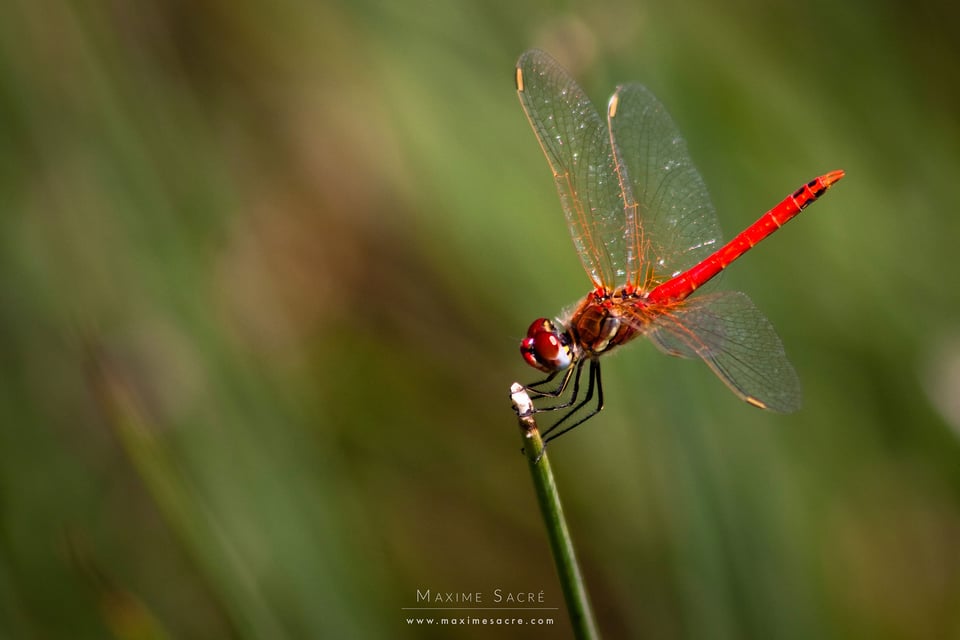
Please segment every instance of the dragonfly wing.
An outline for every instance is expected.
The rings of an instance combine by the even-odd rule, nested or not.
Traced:
[[[800,408],[802,396],[798,376],[786,356],[782,343],[770,323],[745,294],[738,292],[721,292],[692,299],[654,320],[648,335],[659,348],[669,354],[685,357],[699,357],[740,397],[753,405],[783,413],[789,413]]]
[[[625,226],[635,249],[627,260],[627,280],[645,290],[694,266],[721,246],[721,234],[715,210],[704,182],[690,159],[686,144],[676,125],[663,106],[645,87],[636,84],[618,86],[608,106],[608,121],[618,173],[627,197]]]
[[[584,267],[595,286],[613,287],[623,281],[625,248],[623,198],[621,194],[607,127],[590,100],[572,77],[550,55],[538,50],[531,50],[523,54],[517,62],[517,86],[519,99],[551,167],[572,238]]]

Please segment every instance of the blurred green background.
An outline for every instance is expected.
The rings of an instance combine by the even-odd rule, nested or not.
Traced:
[[[960,638],[960,302],[957,263],[956,175],[960,153],[957,15],[953,7],[907,2],[404,2],[14,2],[6,4],[0,32],[0,638],[562,638],[571,636],[507,395],[510,382],[538,378],[519,358],[517,343],[533,317],[557,314],[589,289],[565,228],[550,173],[514,94],[513,62],[529,46],[544,47],[563,61],[600,105],[619,81],[643,81],[661,98],[684,133],[729,237],[808,179],[841,167],[848,175],[827,197],[725,274],[722,286],[746,291],[776,326],[805,386],[805,409],[788,417],[758,411],[735,399],[703,364],[674,360],[639,342],[604,364],[608,410],[552,447],[551,456],[601,627],[607,638]],[[425,627],[405,623],[419,591],[491,593],[495,590],[543,592],[553,627]]]

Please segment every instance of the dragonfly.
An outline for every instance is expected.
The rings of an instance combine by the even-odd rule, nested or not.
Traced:
[[[531,324],[519,348],[525,361],[548,377],[525,386],[533,399],[554,398],[560,403],[536,411],[568,410],[543,435],[544,443],[557,438],[599,413],[604,407],[600,357],[643,335],[670,356],[702,359],[733,393],[754,407],[784,413],[798,410],[802,400],[799,380],[772,325],[743,292],[727,291],[693,294],[750,249],[800,213],[844,176],[843,170],[831,171],[802,185],[729,242],[723,244],[717,216],[706,187],[673,120],[652,93],[640,84],[619,85],[608,102],[605,121],[572,76],[546,52],[531,49],[518,58],[515,80],[520,103],[548,161],[573,242],[593,289],[558,319],[539,318]],[[586,370],[586,389],[581,399],[581,380]],[[548,387],[560,376],[559,386]]]

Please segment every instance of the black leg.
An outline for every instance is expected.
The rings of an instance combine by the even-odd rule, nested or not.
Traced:
[[[534,412],[536,413],[568,408],[576,402],[579,395],[580,382],[585,360],[579,360],[575,366],[568,369],[560,386],[552,392],[544,392],[534,391],[534,395],[531,399],[537,399],[546,397],[555,398],[562,396],[572,377],[574,382],[572,392],[569,400],[560,404],[548,407],[536,408]],[[532,386],[548,383],[556,374],[556,372],[544,380],[527,386],[528,389]]]
[[[555,398],[562,395],[568,384],[572,374],[574,373],[574,368],[572,367],[567,369],[562,380],[560,385],[555,389],[551,391],[540,391],[535,388],[550,383],[561,371],[555,371],[546,378],[537,382],[525,385],[525,388],[533,392],[533,399],[545,397]]]
[[[587,391],[583,400],[564,415],[559,421],[543,432],[544,445],[582,424],[602,410],[604,405],[600,365],[599,361],[591,358]],[[585,416],[557,431],[560,426],[591,401],[593,397],[595,387],[597,394],[597,406]],[[577,387],[579,383],[579,367],[574,390],[574,394],[570,402],[554,408],[562,408],[571,406],[576,400]]]

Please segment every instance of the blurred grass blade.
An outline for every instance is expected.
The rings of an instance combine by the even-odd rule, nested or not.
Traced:
[[[278,638],[286,637],[282,625],[258,591],[257,585],[245,575],[241,560],[231,546],[211,510],[203,505],[198,492],[180,470],[161,437],[157,433],[156,425],[151,425],[135,392],[105,356],[92,348],[91,384],[111,426],[122,443],[130,459],[167,522],[205,575],[213,593],[217,595],[235,623],[240,637],[261,638],[265,637]]]

